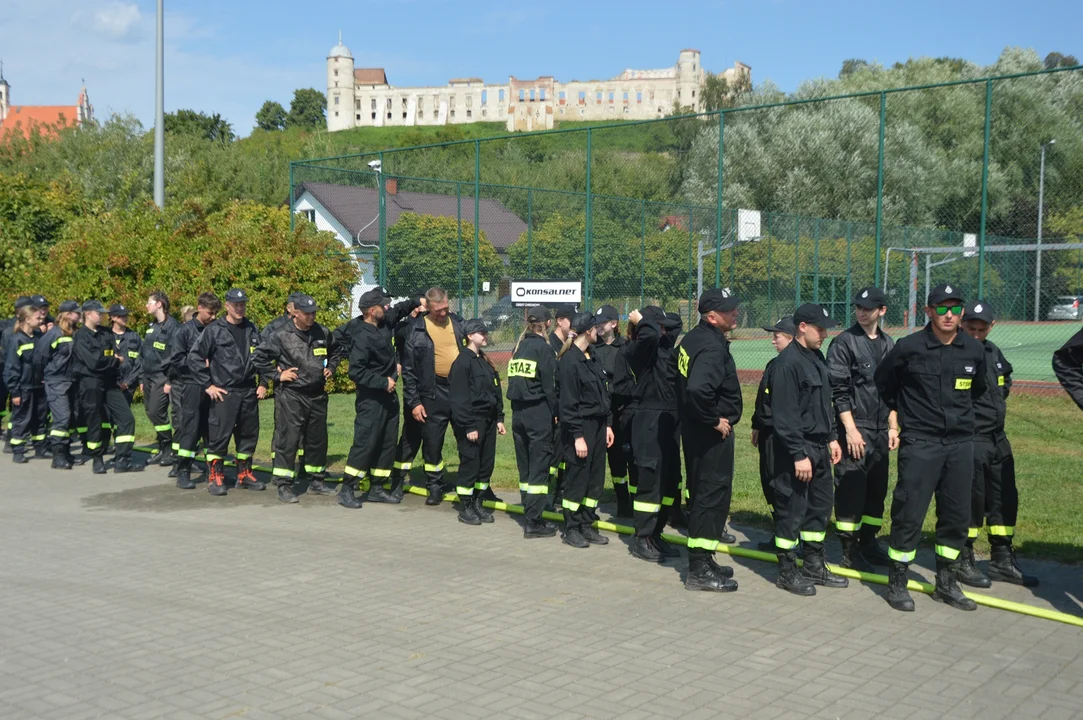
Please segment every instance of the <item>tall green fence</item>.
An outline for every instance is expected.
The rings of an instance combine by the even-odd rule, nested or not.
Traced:
[[[807,301],[823,303],[844,323],[852,322],[852,297],[860,288],[874,284],[888,291],[888,327],[900,334],[924,324],[924,298],[929,286],[948,281],[991,306],[999,321],[992,335],[1015,366],[1017,380],[1040,391],[1053,381],[1049,356],[1083,323],[1083,68],[1078,67],[775,103],[768,93],[755,94],[750,102],[713,113],[604,125],[564,123],[557,130],[292,162],[289,190],[296,214],[338,233],[367,279],[403,296],[438,284],[450,292],[455,310],[498,326],[497,343],[508,348],[522,323],[508,296],[511,279],[580,280],[587,308],[611,303],[623,312],[653,302],[695,321],[695,298],[704,287],[729,287],[744,300],[738,337],[746,369],[760,369],[772,353],[761,328]]]

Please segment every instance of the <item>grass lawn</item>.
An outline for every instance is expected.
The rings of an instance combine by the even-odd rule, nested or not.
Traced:
[[[1016,532],[1020,554],[1072,562],[1083,562],[1083,446],[1080,434],[1080,412],[1066,396],[1042,397],[1020,394],[1009,399],[1008,432],[1015,453],[1021,510]],[[745,387],[746,418],[737,427],[736,468],[731,520],[738,525],[768,528],[767,508],[760,491],[757,453],[748,440],[755,388]],[[329,461],[332,473],[341,472],[352,439],[353,395],[331,395],[329,415]],[[494,485],[503,490],[504,499],[517,503],[517,474],[512,440],[509,435],[498,438]],[[261,437],[256,457],[269,465],[273,402],[261,402]],[[153,432],[141,405],[133,407],[137,422],[137,436],[140,442],[152,442]],[[448,431],[444,457],[452,482],[458,463],[454,436]],[[932,531],[934,520],[931,512],[925,524],[926,531]],[[416,470],[415,482],[422,482],[422,474]],[[978,548],[985,550],[983,536]],[[892,460],[892,485],[895,471]]]

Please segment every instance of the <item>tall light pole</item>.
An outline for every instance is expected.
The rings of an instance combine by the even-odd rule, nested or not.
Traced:
[[[154,202],[159,209],[164,208],[164,58],[164,43],[163,0],[157,0],[156,78],[155,120],[154,157],[154,182],[153,186]]]
[[[1055,138],[1040,146],[1040,166],[1038,212],[1037,227],[1037,235],[1035,293],[1034,304],[1035,322],[1040,321],[1040,298],[1041,284],[1042,250],[1041,251],[1044,207],[1044,173],[1046,148],[1056,143]]]

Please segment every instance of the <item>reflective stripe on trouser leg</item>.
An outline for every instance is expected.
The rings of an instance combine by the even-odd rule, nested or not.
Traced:
[[[359,390],[355,398],[354,436],[347,459],[347,466],[369,469],[373,485],[382,483],[390,476],[396,450],[396,442],[398,431],[398,404],[394,395],[383,393],[381,397],[369,391]]]
[[[444,468],[443,447],[450,417],[449,389],[446,384],[437,383],[433,390],[433,397],[425,399],[424,405],[427,417],[420,429],[422,445],[422,453],[428,486],[443,486]]]
[[[898,450],[898,478],[892,498],[890,548],[898,555],[909,556],[917,549],[921,536],[922,525],[934,495],[936,499],[936,545],[949,551],[939,556],[951,561],[950,554],[965,546],[970,522],[971,496],[971,479],[973,475],[973,442],[947,444],[917,440],[906,440]]]
[[[545,402],[522,405],[513,401],[511,430],[519,479],[519,485],[525,518],[538,521],[542,516],[548,495],[550,477],[555,477],[557,470],[553,464],[553,446],[552,417]]]
[[[704,538],[720,540],[724,532],[732,495],[734,459],[734,433],[725,438],[708,428],[690,427],[681,431],[686,460],[687,480],[690,489],[691,505],[688,521],[688,537],[693,538]]]
[[[572,512],[566,521],[573,528],[578,528],[591,523],[591,507],[588,503],[599,497],[604,487],[606,463],[605,446],[605,418],[582,418],[582,436],[588,448],[587,458],[576,457],[574,438],[569,435],[564,436],[562,446],[566,469],[564,479],[563,508]]]

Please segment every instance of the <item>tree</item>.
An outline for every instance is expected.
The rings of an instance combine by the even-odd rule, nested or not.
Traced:
[[[182,109],[172,113],[166,113],[164,117],[165,132],[177,135],[189,135],[212,141],[218,141],[229,142],[236,139],[231,126],[220,114],[208,115],[204,113],[186,109]]]
[[[840,79],[845,78],[864,68],[868,67],[869,63],[865,59],[851,58],[843,61],[841,68],[838,75]]]
[[[317,129],[322,129],[326,127],[326,98],[325,94],[315,89],[295,89],[294,95],[286,121],[286,127],[290,128]]]
[[[472,293],[474,285],[474,225],[462,221],[461,233],[457,230],[455,218],[434,216],[405,212],[387,232],[386,248],[388,288],[393,295],[407,295],[432,286],[442,287],[452,295],[457,295],[461,282],[464,293]],[[503,274],[503,262],[482,230],[479,234],[478,257],[478,288],[485,281],[498,282]]]
[[[706,73],[700,91],[702,111],[711,112],[731,107],[735,105],[740,94],[750,91],[751,87],[749,76],[745,75],[740,76],[737,81],[731,84],[723,75],[719,74]]]
[[[1044,60],[1044,67],[1047,69],[1052,69],[1066,67],[1073,67],[1079,65],[1078,59],[1072,55],[1066,55],[1055,51],[1048,54]]]
[[[267,100],[257,113],[255,117],[258,128],[265,131],[275,131],[284,129],[286,124],[287,116],[286,111],[281,104],[275,101]]]

